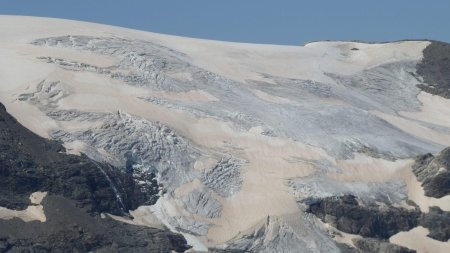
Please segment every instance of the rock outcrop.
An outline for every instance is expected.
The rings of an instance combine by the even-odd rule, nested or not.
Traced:
[[[310,204],[307,211],[314,214],[323,221],[330,224],[339,230],[348,233],[362,235],[363,239],[354,239],[354,245],[363,252],[413,252],[408,249],[395,245],[393,245],[386,241],[393,235],[402,231],[407,231],[417,226],[421,226],[426,228],[431,232],[427,235],[433,239],[445,242],[450,239],[450,212],[443,211],[438,207],[430,207],[430,211],[425,213],[420,212],[418,208],[412,209],[407,209],[385,204],[380,205],[374,204],[363,204],[361,200],[351,195],[343,195],[323,198],[314,203]]]
[[[41,138],[22,126],[6,112],[5,107],[0,104],[0,182],[0,206],[18,210],[23,209],[32,204],[28,196],[32,193],[38,191],[48,192],[42,203],[46,217],[46,222],[35,221],[25,222],[19,219],[0,220],[0,249],[4,252],[20,252],[24,250],[35,252],[66,252],[70,251],[81,252],[95,251],[100,252],[158,252],[183,251],[189,248],[183,236],[163,230],[124,224],[107,218],[100,218],[100,213],[106,212],[119,215],[126,215],[129,210],[149,201],[148,194],[157,198],[158,190],[141,191],[131,176],[109,165],[96,162],[87,157],[66,154],[63,146],[57,142]]]
[[[95,162],[84,155],[80,156],[65,154],[65,150],[61,143],[44,139],[18,124],[16,120],[10,116],[3,105],[0,108],[0,176],[2,184],[0,186],[0,206],[15,209],[21,209],[29,205],[28,195],[37,191],[46,191],[52,194],[61,195],[76,200],[81,207],[87,206],[90,211],[94,213],[108,212],[119,215],[125,214],[128,210],[133,209],[149,200],[156,201],[158,194],[157,187],[147,192],[141,192],[131,176],[107,164]]]
[[[423,52],[423,58],[421,62],[417,66],[417,74],[423,78],[424,83],[417,86],[424,91],[432,94],[437,95],[450,99],[450,44],[448,43],[436,41],[431,41],[431,44],[427,46]]]
[[[450,194],[450,147],[445,149],[435,156],[429,153],[421,156],[417,157],[413,166],[413,171],[419,181],[421,182],[425,192],[425,195],[430,197],[439,198]]]
[[[347,233],[356,234],[366,237],[370,237],[383,239],[387,239],[393,235],[401,231],[407,231],[417,226],[420,215],[420,210],[409,210],[402,208],[371,205],[363,205],[359,203],[357,198],[351,195],[345,195],[340,197],[328,197],[309,205],[308,212],[312,213],[324,221],[333,225],[339,230]]]
[[[431,232],[427,235],[434,239],[445,242],[450,239],[450,212],[441,210],[439,207],[430,207],[429,213],[423,213],[419,221],[420,225],[428,229]]]
[[[416,251],[398,245],[392,244],[386,241],[382,241],[374,239],[366,238],[362,239],[354,239],[353,241],[354,245],[358,248],[358,252],[365,253],[415,253]]]
[[[106,252],[182,252],[188,249],[185,239],[180,235],[159,229],[125,224],[111,219],[106,216],[102,218],[98,215],[90,215],[85,208],[79,208],[76,201],[58,195],[50,195],[43,200],[44,211],[47,217],[46,222],[25,222],[18,219],[8,220],[0,220],[0,248],[1,252]]]

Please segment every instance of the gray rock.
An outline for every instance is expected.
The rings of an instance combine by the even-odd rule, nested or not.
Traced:
[[[47,217],[46,222],[24,222],[18,219],[8,220],[0,220],[0,249],[6,249],[6,252],[124,252],[183,252],[190,248],[187,244],[185,239],[181,235],[165,230],[140,226],[136,226],[123,223],[113,220],[109,217],[101,218],[99,215],[93,216],[87,213],[86,210],[77,206],[75,201],[59,196],[52,195],[46,197],[43,201],[44,211]]]
[[[353,241],[355,245],[360,251],[360,252],[369,253],[415,253],[416,251],[398,245],[392,244],[386,241],[381,241],[374,239],[365,238],[363,239],[353,239]]]
[[[37,191],[48,192],[42,203],[46,221],[42,222],[37,221],[25,222],[20,219],[0,219],[0,252],[129,252],[158,252],[183,251],[189,249],[185,239],[180,235],[166,230],[126,224],[107,218],[102,219],[100,213],[106,212],[121,215],[147,202],[149,195],[157,196],[158,191],[149,191],[145,194],[136,190],[135,184],[129,176],[106,164],[101,164],[91,160],[87,157],[67,154],[61,144],[53,140],[48,140],[38,136],[19,124],[12,116],[7,113],[4,106],[0,103],[0,182],[0,206],[16,210],[24,209],[31,204],[29,198],[30,194]]]
[[[334,226],[339,230],[347,233],[358,234],[362,236],[383,239],[387,239],[393,235],[401,231],[407,231],[417,226],[421,214],[418,209],[412,210],[392,206],[380,205],[365,205],[358,202],[358,199],[350,195],[346,195],[339,197],[328,197],[311,204],[309,206],[307,211],[314,214],[325,222],[329,223]]]
[[[118,215],[126,215],[129,209],[134,209],[143,204],[152,204],[158,199],[159,193],[155,175],[149,175],[149,186],[145,192],[140,191],[133,179],[126,173],[107,164],[97,162],[83,155],[77,156],[65,153],[65,149],[58,141],[48,140],[34,134],[22,126],[6,112],[5,108],[0,103],[0,166],[1,170],[0,177],[0,206],[12,209],[25,209],[30,203],[29,197],[33,192],[46,191],[50,194],[61,195],[69,199],[76,200],[79,206],[85,207],[92,213],[108,212]]]
[[[450,99],[450,44],[445,42],[431,41],[431,44],[427,46],[423,52],[423,58],[420,63],[417,64],[417,74],[423,78],[423,82],[418,83],[418,87],[422,90],[431,94],[437,95],[445,98]]]
[[[440,198],[450,194],[450,148],[446,148],[435,156],[429,153],[421,156],[416,157],[414,165],[412,166],[414,174],[416,175],[417,179],[421,182],[425,192],[425,195],[431,197]]]
[[[441,210],[439,207],[430,207],[429,213],[423,213],[419,221],[420,225],[428,229],[431,232],[427,235],[432,238],[443,242],[447,242],[450,238],[450,212]]]

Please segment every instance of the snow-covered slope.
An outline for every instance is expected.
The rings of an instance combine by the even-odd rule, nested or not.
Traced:
[[[427,196],[411,170],[414,156],[430,153],[436,153],[450,145],[450,99],[424,92],[419,88],[425,81],[417,72],[417,65],[424,59],[423,51],[433,43],[426,41],[408,41],[377,44],[350,42],[315,42],[300,46],[259,45],[191,39],[81,22],[43,18],[0,16],[0,101],[21,124],[41,136],[62,141],[68,152],[76,154],[83,153],[95,161],[107,163],[132,175],[144,190],[152,185],[145,176],[153,172],[160,187],[159,198],[155,204],[131,210],[132,220],[116,217],[125,222],[149,226],[165,226],[175,232],[182,233],[196,251],[210,248],[262,252],[340,252],[344,244],[356,246],[342,231],[332,239],[330,226],[306,212],[310,203],[333,196],[352,194],[367,205],[375,203],[409,210],[408,200],[414,201],[425,214],[431,206],[438,206],[445,211],[450,211],[450,196],[436,198]],[[450,249],[448,241],[440,249]]]

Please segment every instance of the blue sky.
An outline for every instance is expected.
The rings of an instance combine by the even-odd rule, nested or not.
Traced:
[[[294,45],[316,40],[345,40],[388,41],[404,39],[434,39],[450,42],[450,0],[444,0],[372,0],[312,0],[308,1],[294,0],[164,0],[157,1],[147,0],[78,0],[74,1],[64,0],[0,0],[0,14],[41,16],[62,18],[96,22],[162,33],[193,37],[232,41]]]

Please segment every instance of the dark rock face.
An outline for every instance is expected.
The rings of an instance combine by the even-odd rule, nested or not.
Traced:
[[[428,93],[441,96],[450,99],[450,44],[444,42],[432,41],[430,45],[426,47],[423,53],[423,59],[417,66],[417,74],[423,77],[423,79],[426,84],[422,84],[418,85],[419,88]]]
[[[132,177],[123,171],[104,164],[99,164],[85,156],[76,156],[63,153],[64,149],[60,143],[41,138],[22,126],[6,112],[4,106],[0,104],[0,206],[15,210],[24,209],[31,204],[28,196],[37,191],[49,192],[42,202],[47,221],[42,223],[38,221],[24,222],[17,218],[10,220],[0,220],[0,252],[159,252],[186,251],[189,247],[181,235],[164,230],[126,224],[107,218],[102,219],[98,214],[104,212],[120,215],[126,215],[127,211],[143,204],[153,203],[157,200],[158,186],[153,174],[148,175],[154,184],[147,192],[143,192],[135,183]]]
[[[23,209],[30,204],[29,197],[31,193],[38,191],[47,191],[51,194],[57,194],[76,200],[81,207],[88,206],[90,212],[98,213],[107,212],[123,216],[130,209],[134,209],[143,204],[152,204],[157,201],[158,187],[157,182],[153,179],[154,185],[150,191],[143,192],[135,184],[131,176],[108,165],[96,163],[85,156],[76,156],[63,153],[65,149],[60,143],[39,137],[21,125],[7,113],[3,105],[0,105],[0,183],[0,206],[12,209]],[[154,178],[156,175],[148,175]]]
[[[390,206],[366,205],[359,203],[357,198],[351,195],[346,195],[337,197],[328,197],[320,200],[310,205],[307,211],[314,214],[325,222],[329,223],[339,230],[348,233],[362,235],[365,238],[353,240],[356,249],[344,245],[340,245],[343,252],[386,253],[412,253],[416,251],[398,245],[392,244],[387,241],[391,236],[401,231],[407,231],[419,225],[419,222],[424,218],[418,208],[411,210]],[[432,220],[431,224],[437,219],[441,219],[441,216],[431,216],[427,218]]]
[[[419,181],[421,182],[425,192],[425,195],[429,197],[440,198],[450,194],[450,147],[440,152],[436,157],[431,154],[427,154],[422,156],[417,157],[413,166],[413,171]]]
[[[314,214],[325,222],[329,223],[341,231],[354,234],[358,234],[366,238],[353,241],[360,252],[415,252],[405,248],[385,241],[393,235],[401,231],[407,231],[417,226],[423,226],[431,232],[427,235],[433,239],[445,242],[450,239],[450,212],[444,211],[437,207],[431,207],[429,212],[425,213],[421,213],[417,207],[413,210],[389,206],[361,205],[356,197],[349,195],[337,197],[330,197],[318,200],[314,203],[310,204],[307,211]],[[425,155],[419,160],[417,164],[427,164],[435,158],[431,155]],[[353,252],[348,248],[344,248],[344,252]],[[442,154],[446,154],[447,149]]]
[[[365,238],[363,239],[354,239],[353,241],[355,245],[359,250],[359,252],[370,253],[413,253],[417,252],[415,250],[411,250],[409,249],[398,245],[392,244],[386,241],[381,241],[374,239]]]
[[[341,253],[360,253],[360,251],[353,247],[343,243],[336,243],[337,247],[340,249]]]
[[[314,203],[309,206],[308,211],[326,222],[330,223],[340,230],[344,232],[361,235],[365,237],[369,237],[387,239],[391,236],[401,231],[407,231],[417,226],[420,213],[418,210],[408,210],[401,208],[372,206],[360,205],[355,197],[350,195],[346,195],[339,197],[331,197],[325,198]]]
[[[182,252],[188,249],[186,242],[181,235],[158,229],[131,225],[115,221],[107,217],[102,219],[98,216],[92,216],[85,209],[77,207],[76,201],[70,200],[61,196],[49,195],[42,202],[47,219],[47,221],[42,223],[38,221],[24,222],[20,219],[6,220],[0,220],[0,252],[89,252],[93,251],[98,252],[169,252],[173,251]]]
[[[434,239],[445,242],[450,239],[450,212],[443,211],[438,207],[431,207],[428,213],[424,213],[421,217],[419,221],[419,225],[429,229],[430,233],[427,235]]]
[[[448,147],[435,156],[431,154],[427,154],[417,157],[413,166],[413,171],[417,178],[422,184],[426,196],[437,198],[441,198],[450,194],[450,147]],[[419,221],[420,225],[429,229],[430,232],[428,236],[434,239],[442,241],[446,241],[450,239],[450,212],[443,211],[438,207],[431,207],[429,213],[423,213]]]

